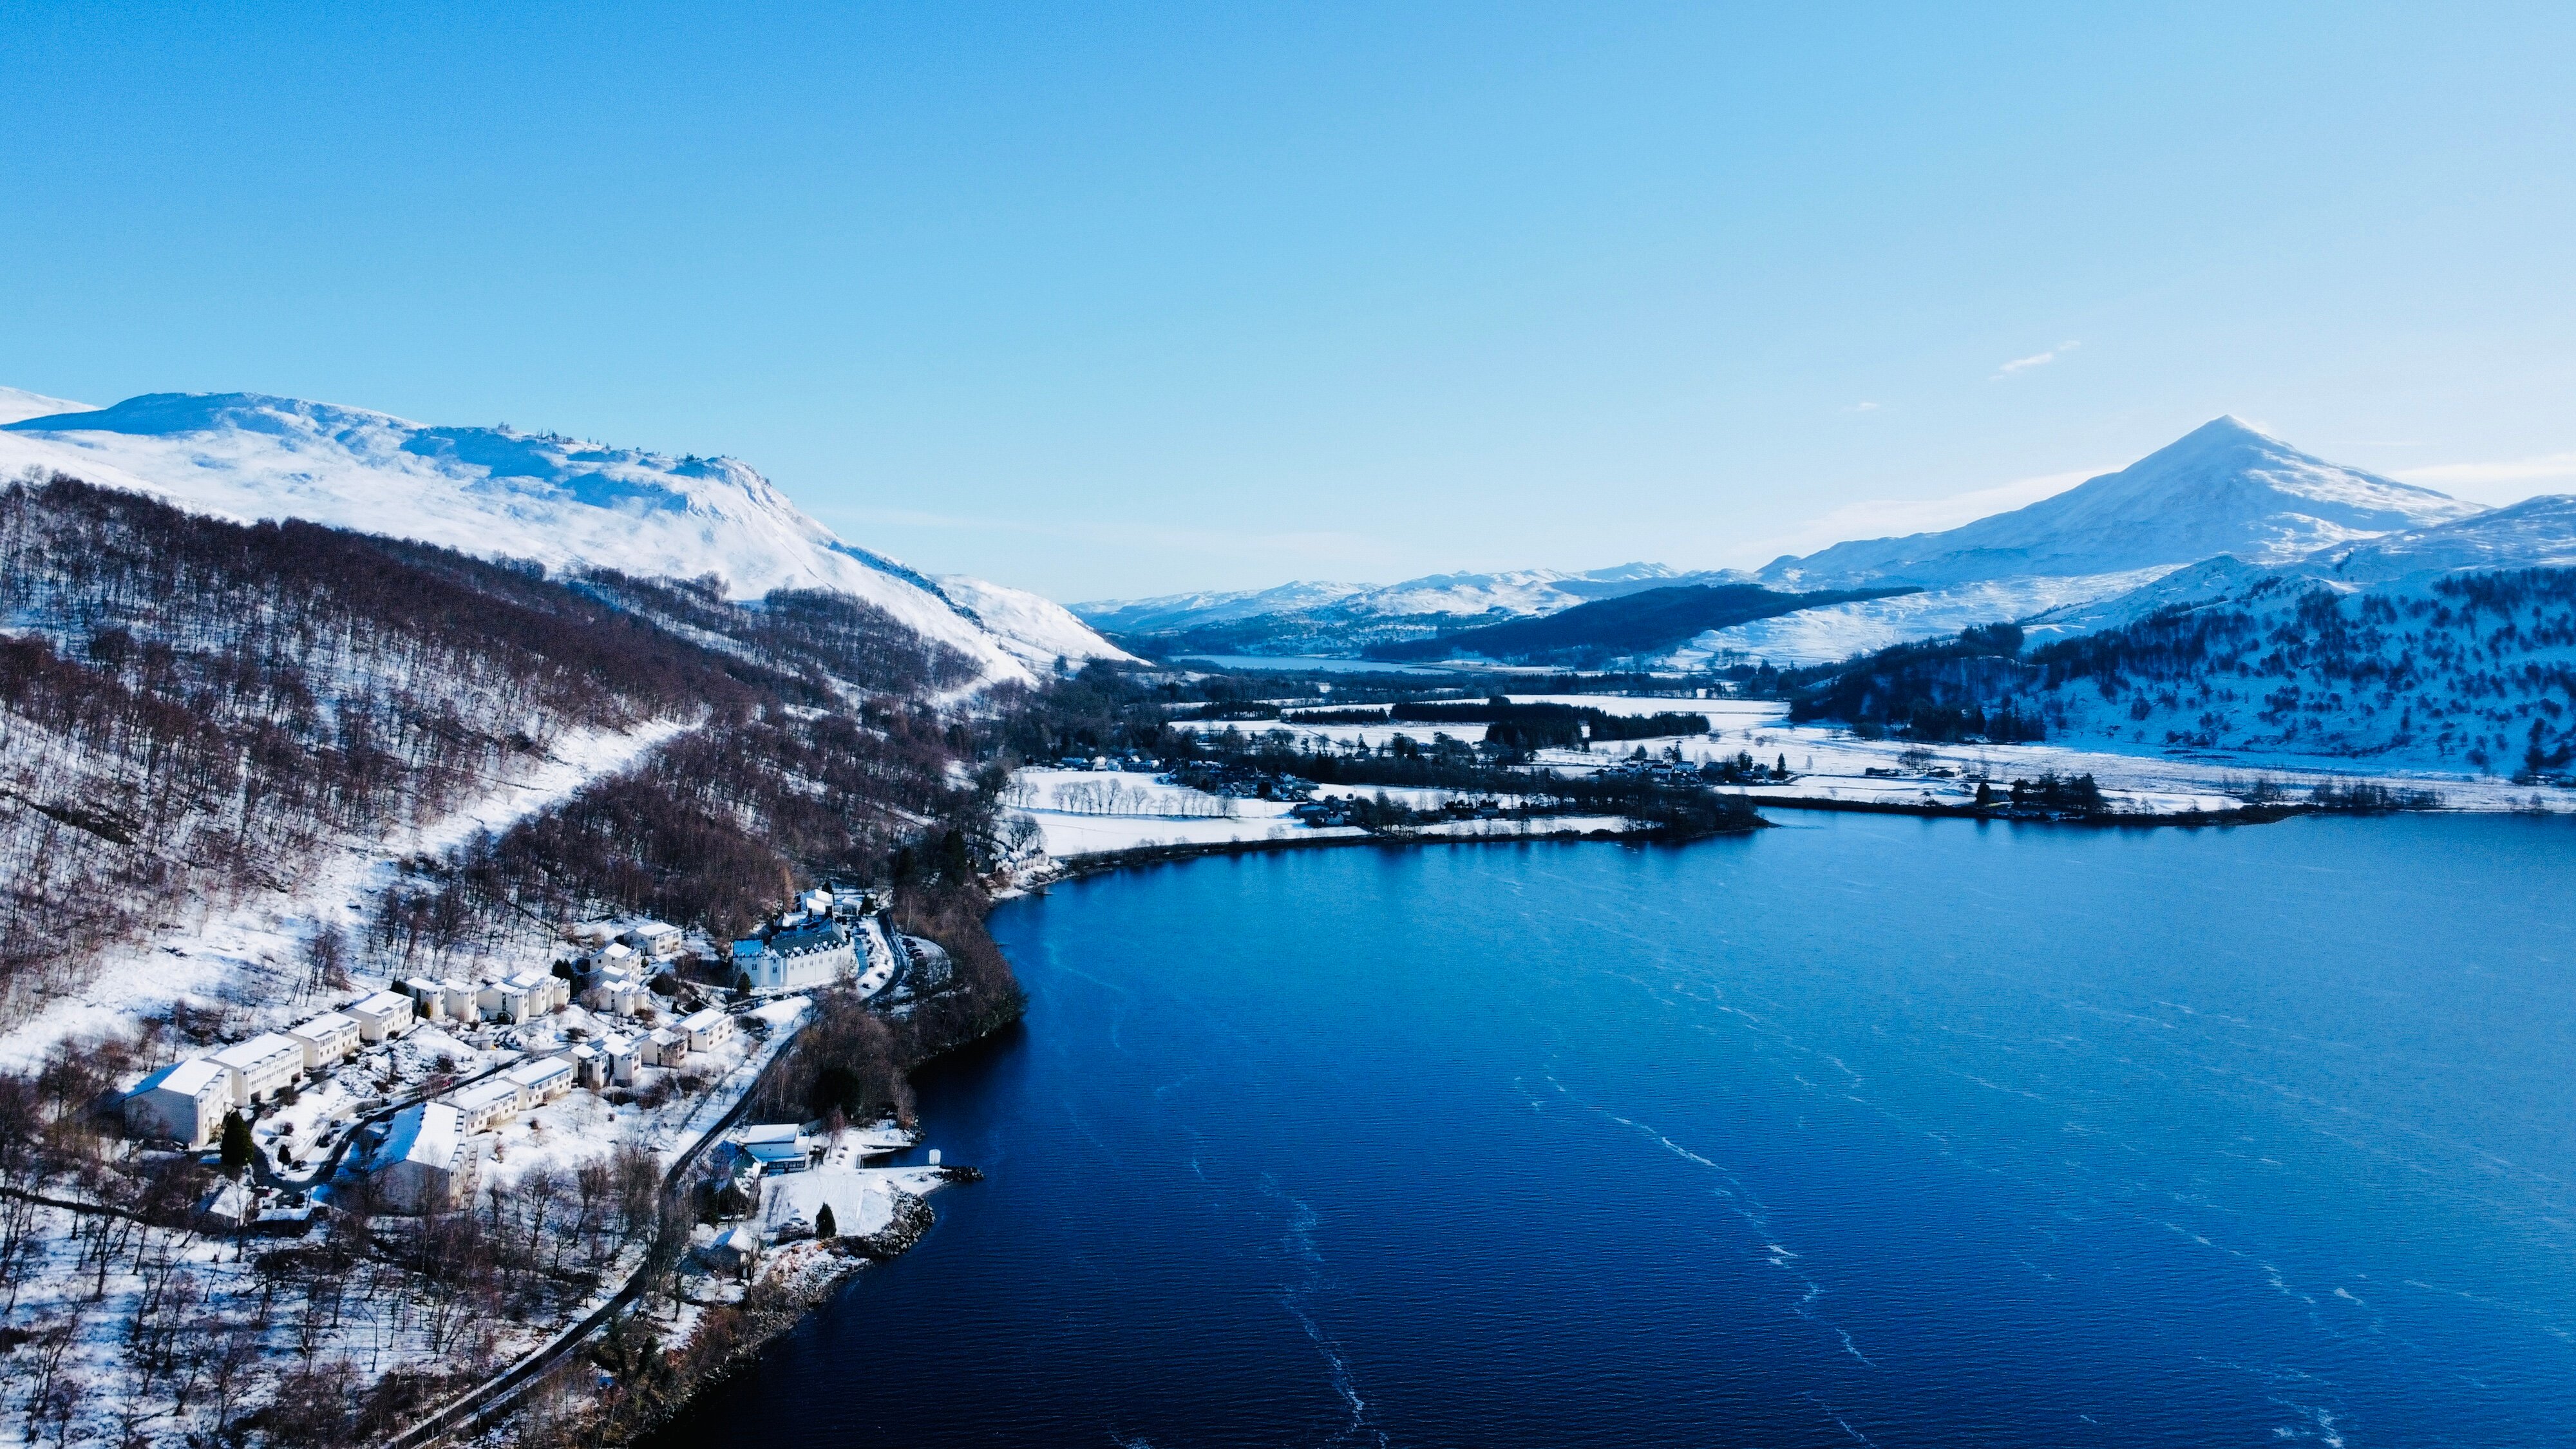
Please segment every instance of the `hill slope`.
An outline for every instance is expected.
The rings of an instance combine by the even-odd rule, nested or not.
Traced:
[[[556,566],[609,567],[634,575],[681,578],[716,577],[728,597],[753,600],[777,589],[831,589],[884,610],[925,637],[961,651],[994,677],[1024,677],[1023,657],[1110,653],[1096,637],[1068,651],[1069,636],[1013,647],[947,598],[935,582],[889,558],[849,545],[802,511],[755,470],[731,458],[681,458],[498,427],[431,427],[363,409],[254,394],[149,394],[95,411],[41,414],[0,425],[0,477],[56,470],[100,484],[149,492],[191,510],[239,521],[291,517]]]
[[[1593,668],[1614,658],[1660,655],[1695,635],[1727,626],[1829,604],[1910,591],[1902,586],[1877,590],[1783,593],[1747,583],[1660,588],[1579,605],[1559,612],[1421,640],[1371,646],[1366,657],[1396,661],[1416,661],[1466,655],[1519,663]]]
[[[2027,722],[2053,738],[2118,747],[2326,756],[2550,779],[2576,767],[2576,496],[2552,496],[2267,567],[2225,556],[2173,573],[2116,600],[2048,613],[2031,624],[2024,652],[2021,631],[1898,648],[1809,676],[1799,687],[1800,708],[1811,715],[1903,730],[1955,731],[1965,710]]]

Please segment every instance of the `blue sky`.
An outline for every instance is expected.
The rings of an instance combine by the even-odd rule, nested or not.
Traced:
[[[2562,6],[1854,7],[1573,6],[449,7],[403,20],[343,8],[18,5],[0,13],[8,89],[0,383],[96,402],[156,390],[255,390],[748,459],[842,533],[936,571],[969,571],[1070,599],[1489,567],[1747,564],[1848,536],[1938,526],[2035,497],[2233,411],[2323,455],[2492,501],[2576,486],[2576,10]]]

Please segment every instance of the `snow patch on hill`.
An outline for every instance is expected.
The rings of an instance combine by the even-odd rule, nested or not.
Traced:
[[[1666,667],[1693,669],[1742,661],[1768,662],[1779,666],[1830,663],[1901,643],[1951,634],[1976,625],[2015,621],[2049,610],[2113,597],[2136,589],[2170,571],[2155,567],[2127,572],[2066,578],[2050,577],[1977,582],[1916,594],[1820,607],[1700,634],[1666,659]]]
[[[0,387],[0,424],[14,423],[30,418],[66,413],[94,411],[94,405],[76,402],[9,387]]]

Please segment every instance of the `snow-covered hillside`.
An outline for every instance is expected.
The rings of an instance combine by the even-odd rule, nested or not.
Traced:
[[[1059,658],[1076,662],[1092,659],[1140,663],[1133,655],[1109,645],[1064,606],[1035,594],[964,575],[941,575],[935,581],[944,597],[964,610],[1024,662],[1044,673],[1052,670]]]
[[[2576,495],[2546,495],[2449,523],[2396,533],[2350,547],[2330,547],[2285,563],[2265,564],[2222,555],[2164,575],[2131,590],[2097,600],[2072,603],[2032,615],[2025,628],[2036,641],[2125,627],[2168,609],[2247,601],[2271,594],[2292,594],[2316,587],[2346,594],[2412,577],[2481,570],[2576,567]]]
[[[716,575],[731,598],[756,598],[778,589],[823,589],[860,597],[926,637],[962,651],[995,678],[1025,677],[1024,658],[1115,653],[1072,619],[1044,621],[1041,638],[1016,640],[979,624],[921,573],[839,539],[751,468],[730,458],[682,458],[505,428],[433,427],[362,409],[253,394],[149,394],[104,409],[64,413],[47,409],[54,400],[12,393],[0,405],[41,410],[0,426],[0,477],[56,469],[100,484],[148,492],[195,511],[240,520],[291,517],[549,564],[608,567],[639,575],[688,578]]]
[[[1765,583],[1810,588],[1909,582],[1931,588],[1988,580],[2113,575],[2158,567],[2173,568],[2225,553],[2255,563],[2286,562],[2322,548],[2468,517],[2483,506],[2317,459],[2232,417],[2221,417],[2130,466],[2025,507],[1937,533],[1843,543],[1807,557],[1777,559],[1759,573]]]
[[[1900,643],[1950,634],[1975,625],[2020,619],[2046,611],[2128,593],[2169,572],[2159,567],[2125,573],[2068,578],[2046,577],[1974,582],[1921,593],[1814,608],[1701,634],[1668,658],[1667,666],[1688,669],[1752,659],[1779,665],[1830,663]]]
[[[1958,644],[1861,660],[1828,682],[1833,714],[1851,718],[1854,707],[1903,730],[1966,706],[2041,721],[2050,740],[2117,749],[2214,751],[2234,757],[2319,756],[2542,779],[2566,777],[2576,763],[2576,497],[2561,494],[2271,564],[2220,556],[2177,570],[2115,598],[2051,610],[2024,624],[2026,644],[2040,653],[2015,659]]]
[[[0,385],[0,424],[14,423],[24,419],[65,413],[94,411],[94,406]]]

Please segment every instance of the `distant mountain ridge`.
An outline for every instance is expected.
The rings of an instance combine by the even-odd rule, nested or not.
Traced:
[[[681,457],[502,427],[434,427],[366,409],[251,393],[142,395],[106,408],[67,412],[30,411],[61,401],[13,391],[0,399],[0,412],[29,414],[0,424],[0,476],[56,471],[159,496],[187,509],[236,520],[291,517],[547,564],[607,567],[647,577],[718,577],[728,597],[753,600],[779,589],[823,589],[860,598],[928,638],[961,651],[996,678],[1020,678],[1060,657],[1124,657],[1082,625],[1031,595],[970,579],[946,586],[882,554],[849,544],[805,513],[756,470],[732,458]],[[1038,638],[1012,635],[1013,620],[1035,624]]]
[[[1158,652],[1355,654],[1362,650],[1434,637],[1451,629],[1543,616],[1586,603],[1665,587],[1749,583],[1750,576],[1734,570],[1683,572],[1661,564],[1634,562],[1582,572],[1543,569],[1435,574],[1380,587],[1303,581],[1264,590],[1170,595],[1130,601],[1100,601],[1074,605],[1074,612],[1092,626]]]
[[[1678,585],[1756,583],[1781,591],[1889,589],[1889,597],[1820,604],[1705,631],[1672,650],[1668,662],[1687,668],[1739,659],[1815,664],[1982,624],[2085,608],[2147,586],[2163,575],[2224,554],[2258,568],[2403,532],[2475,519],[2484,506],[2317,458],[2230,415],[2213,420],[2131,465],[2030,505],[1941,532],[1844,542],[1807,556],[1781,556],[1759,570],[1685,573],[1660,564],[1632,564],[1581,575],[1541,569],[1489,575],[1440,575],[1381,588],[1299,583],[1261,591],[1080,605],[1076,612],[1150,650],[1185,644],[1208,652],[1361,654],[1568,609],[1596,598]]]

